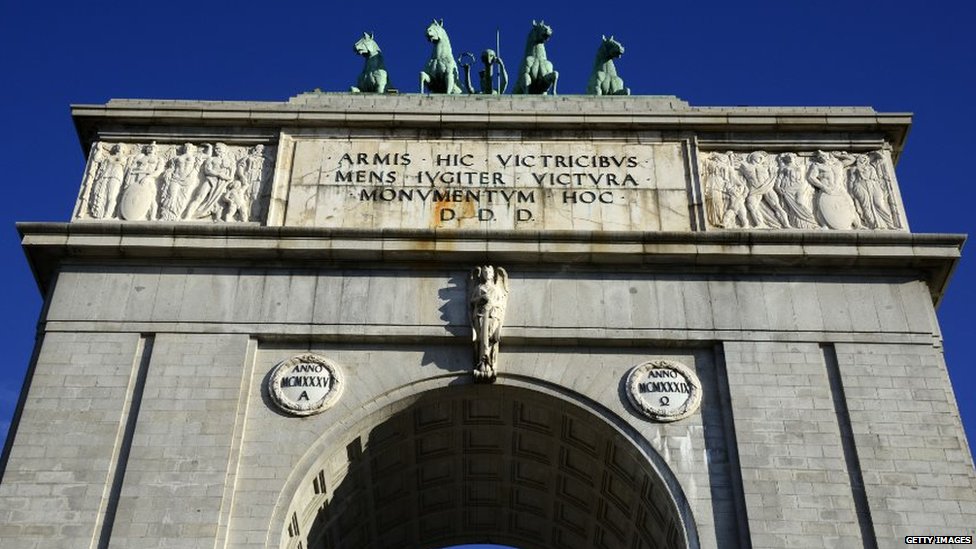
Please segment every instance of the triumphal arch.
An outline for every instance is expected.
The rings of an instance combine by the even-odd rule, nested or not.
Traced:
[[[895,175],[911,116],[857,108],[705,108],[669,96],[412,95],[307,93],[281,103],[123,100],[73,107],[72,113],[88,160],[71,222],[19,224],[23,245],[45,300],[36,350],[4,460],[0,497],[0,539],[10,547],[438,548],[460,543],[493,542],[524,548],[893,547],[913,535],[973,535],[976,518],[973,465],[947,376],[934,311],[959,257],[963,236],[911,233]],[[615,94],[612,79],[594,84]]]

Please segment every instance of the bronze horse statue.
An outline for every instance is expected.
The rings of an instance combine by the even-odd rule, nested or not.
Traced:
[[[374,38],[374,34],[364,32],[362,37],[353,45],[355,53],[365,58],[364,67],[357,80],[357,85],[350,88],[352,93],[384,93],[388,85],[388,77],[382,53]]]
[[[542,21],[536,22],[534,19],[526,43],[524,56],[513,92],[515,94],[546,94],[551,89],[554,96],[556,93],[556,86],[558,78],[558,72],[553,69],[553,65],[547,58],[544,44],[552,36],[552,28]]]
[[[462,93],[458,68],[452,50],[450,41],[441,19],[440,21],[435,20],[426,28],[426,37],[433,45],[432,53],[420,75],[420,94],[425,92],[425,84],[431,93],[452,94],[458,94]]]
[[[365,58],[364,67],[357,80],[357,85],[350,88],[352,93],[384,93],[388,85],[388,77],[382,53],[374,38],[374,34],[364,32],[362,37],[354,44],[354,52]]]
[[[630,95],[630,89],[625,87],[622,79],[617,74],[613,59],[618,58],[624,53],[624,47],[611,36],[610,39],[603,35],[601,44],[597,51],[594,67],[587,86],[587,93],[593,95]]]

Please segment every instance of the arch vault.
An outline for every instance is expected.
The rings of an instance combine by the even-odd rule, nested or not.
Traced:
[[[564,397],[514,386],[455,385],[425,392],[370,414],[354,427],[319,441],[309,451],[315,454],[295,487],[291,482],[282,497],[288,508],[279,518],[281,537],[268,542],[270,547],[286,549],[334,549],[406,547],[435,548],[465,543],[500,543],[526,549],[571,548],[608,548],[685,549],[698,546],[690,515],[679,510],[687,507],[676,480],[658,455],[592,411]]]

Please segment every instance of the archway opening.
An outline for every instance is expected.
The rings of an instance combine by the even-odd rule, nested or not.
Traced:
[[[495,385],[465,385],[427,392],[393,414],[378,412],[318,460],[296,494],[289,509],[282,547],[289,549],[377,549],[409,547],[431,549],[478,543],[505,545],[521,549],[578,548],[687,549],[687,534],[672,493],[650,462],[631,441],[599,417],[562,399],[525,389]]]

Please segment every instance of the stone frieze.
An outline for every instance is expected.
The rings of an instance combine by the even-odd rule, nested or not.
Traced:
[[[211,143],[158,144],[154,142],[137,144],[96,142],[93,146],[75,213],[74,219],[142,221],[193,221],[238,222],[259,221],[265,206],[263,198],[270,193],[270,182],[274,159],[274,148],[261,145],[241,146]]]
[[[786,152],[773,154],[758,150],[749,152],[723,151],[701,153],[699,165],[705,196],[706,215],[710,226],[729,229],[765,229],[904,230],[889,151],[884,150],[856,153],[833,151],[817,151],[809,153]]]

